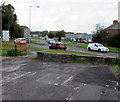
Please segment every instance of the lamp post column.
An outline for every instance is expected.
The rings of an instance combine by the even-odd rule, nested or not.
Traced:
[[[30,45],[30,39],[31,35],[30,37],[31,29],[31,7],[35,7],[39,8],[39,6],[29,6],[29,30],[30,28],[29,37],[29,47]]]
[[[31,27],[31,7],[33,6],[29,6],[29,47],[30,45],[30,39]]]

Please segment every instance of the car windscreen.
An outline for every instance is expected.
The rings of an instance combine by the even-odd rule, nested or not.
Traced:
[[[64,46],[66,45],[62,43],[60,45]]]
[[[105,47],[101,44],[98,44],[99,47]]]
[[[26,40],[23,38],[19,38],[16,40]]]

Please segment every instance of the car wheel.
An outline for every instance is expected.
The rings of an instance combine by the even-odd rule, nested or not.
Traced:
[[[101,52],[101,49],[98,49],[98,52]]]
[[[91,51],[91,48],[89,46],[88,50]]]

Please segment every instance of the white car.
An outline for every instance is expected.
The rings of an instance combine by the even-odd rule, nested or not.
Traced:
[[[26,39],[24,38],[17,38],[17,39],[13,41],[16,43],[26,43]]]
[[[92,50],[102,52],[108,52],[110,50],[108,48],[99,43],[89,43],[87,47],[87,48],[90,52]]]

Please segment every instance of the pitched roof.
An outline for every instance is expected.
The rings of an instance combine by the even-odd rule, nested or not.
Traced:
[[[106,28],[108,29],[111,30],[109,29],[114,30],[120,30],[120,22],[113,24]]]

